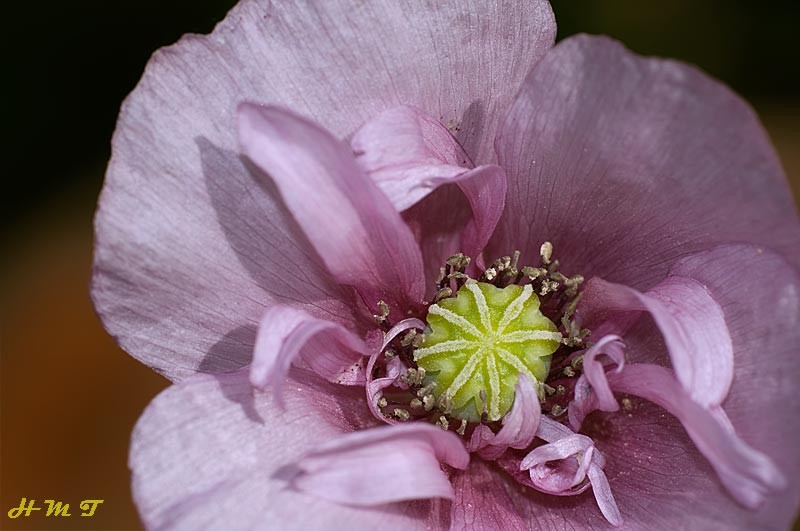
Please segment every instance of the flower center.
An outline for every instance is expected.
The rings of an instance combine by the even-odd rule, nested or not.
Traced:
[[[562,336],[555,324],[541,313],[538,298],[530,284],[523,286],[512,284],[502,288],[490,284],[469,279],[459,288],[455,297],[445,298],[429,307],[424,347],[414,350],[413,358],[419,367],[425,369],[425,385],[429,386],[437,401],[447,403],[451,409],[450,416],[471,422],[498,421],[509,411],[513,402],[518,374],[525,374],[535,385],[546,380],[552,355],[560,347]]]

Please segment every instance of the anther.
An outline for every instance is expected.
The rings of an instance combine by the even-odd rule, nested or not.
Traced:
[[[410,407],[415,408],[419,408],[423,406],[423,405],[422,401],[417,398],[415,398],[410,401]]]
[[[436,425],[446,431],[447,430],[449,429],[449,422],[445,416],[440,416],[436,422]]]
[[[551,396],[556,393],[556,389],[549,385],[545,383],[542,385],[547,396]]]
[[[404,336],[401,341],[401,345],[405,347],[411,346],[414,340],[417,335],[417,329],[410,329]]]
[[[551,242],[547,241],[541,245],[540,250],[540,254],[542,261],[545,265],[550,265],[553,251],[553,246]]]
[[[457,271],[463,272],[470,263],[471,259],[467,256],[462,253],[458,253],[451,256],[447,259],[446,264],[452,267]]]
[[[436,294],[433,299],[432,303],[437,303],[445,298],[451,297],[453,293],[451,287],[445,287],[439,290],[438,290]]]
[[[497,272],[495,268],[493,267],[489,267],[484,273],[484,275],[487,280],[491,281],[497,276]]]
[[[425,411],[431,411],[433,408],[435,404],[435,399],[433,395],[431,394],[427,394],[423,396],[422,401]]]
[[[562,370],[563,375],[569,378],[571,378],[575,376],[575,370],[570,366],[566,366],[568,367],[564,367],[563,372]]]
[[[554,404],[551,409],[550,412],[553,416],[559,416],[563,414],[566,410],[566,409],[557,404]]]
[[[388,402],[386,398],[382,397],[378,400],[378,406],[382,408],[386,407],[388,404]]]
[[[631,399],[627,398],[623,398],[621,401],[622,407],[625,411],[631,411],[633,408],[633,403]]]
[[[385,301],[381,300],[378,303],[379,314],[372,316],[378,324],[382,324],[386,323],[388,318],[389,312],[389,306]]]
[[[462,436],[465,434],[466,429],[467,425],[467,421],[463,419],[462,419],[459,427],[457,428],[456,433]]]
[[[559,396],[564,396],[566,393],[566,389],[564,385],[557,385],[556,388],[556,394]]]
[[[572,359],[570,363],[571,367],[576,370],[580,370],[583,364],[583,356],[581,355]]]
[[[399,408],[395,408],[393,412],[394,416],[399,420],[404,421],[410,420],[410,416],[409,412],[404,409]]]

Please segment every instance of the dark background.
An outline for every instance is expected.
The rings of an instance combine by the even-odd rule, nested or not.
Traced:
[[[19,2],[5,9],[5,81],[2,85],[4,142],[0,284],[1,425],[0,527],[4,529],[132,529],[140,526],[130,498],[126,461],[129,434],[140,412],[167,382],[121,352],[98,324],[87,295],[91,253],[91,219],[109,155],[109,144],[121,100],[133,89],[151,52],[189,32],[208,33],[234,3],[230,0],[141,0],[132,3],[89,0],[66,2]],[[775,0],[759,4],[742,0],[671,0],[663,3],[634,0],[553,0],[561,38],[580,32],[614,35],[638,53],[678,58],[697,65],[734,88],[754,105],[774,141],[793,184],[796,198],[800,198],[800,72],[796,29],[799,21],[797,0]],[[24,497],[38,501],[54,497],[74,505],[86,498],[106,499],[93,518],[46,518],[39,512],[28,518],[8,519],[5,513]]]

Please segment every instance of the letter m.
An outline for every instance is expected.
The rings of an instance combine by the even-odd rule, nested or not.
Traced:
[[[69,511],[69,503],[64,504],[63,502],[55,502],[55,500],[44,500],[48,505],[46,516],[52,516],[50,515],[69,517],[67,516],[71,516],[68,511]]]

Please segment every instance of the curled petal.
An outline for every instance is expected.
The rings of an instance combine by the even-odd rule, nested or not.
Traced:
[[[355,334],[338,324],[311,316],[307,312],[286,306],[277,305],[268,309],[263,316],[258,332],[250,372],[250,381],[253,386],[263,389],[272,385],[277,404],[282,405],[281,387],[295,358],[306,349],[304,360],[306,364],[321,376],[332,382],[347,384],[364,384],[366,380],[361,363],[367,351],[365,343]],[[327,340],[324,345],[310,341],[321,339]],[[313,346],[312,352],[308,352],[307,346]]]
[[[472,216],[460,235],[461,252],[476,258],[487,243],[502,213],[505,202],[506,180],[504,171],[498,165],[487,165],[474,168],[468,156],[446,128],[434,118],[416,109],[405,105],[386,111],[363,126],[354,136],[351,143],[359,164],[388,197],[398,211],[404,211],[420,201],[438,187],[447,184],[457,184],[470,204]]]
[[[494,460],[508,448],[523,449],[529,447],[536,434],[541,416],[541,409],[536,390],[533,384],[527,376],[520,374],[515,389],[515,396],[511,411],[502,419],[502,427],[497,434],[493,433],[489,427],[481,424],[474,430],[468,445],[469,452],[477,451],[482,458],[489,460]]]
[[[349,150],[321,127],[286,110],[243,103],[238,108],[238,126],[241,149],[259,168],[273,178],[285,202],[333,276],[340,282],[354,287],[371,309],[382,299],[401,312],[414,307],[423,299],[424,283],[421,253],[413,235],[386,197],[358,166]]]
[[[622,517],[612,493],[608,480],[602,470],[598,465],[591,463],[588,468],[587,475],[592,486],[592,490],[596,501],[603,515],[609,523],[616,527],[621,526],[623,522]]]
[[[440,461],[460,470],[468,468],[469,456],[458,436],[426,423],[411,423],[402,425],[379,427],[346,435],[322,445],[305,455],[297,464],[300,473],[293,479],[293,485],[300,490],[325,499],[356,506],[369,506],[404,500],[434,498],[453,498],[454,494],[449,481],[439,465]]]
[[[369,121],[357,131],[350,142],[359,165],[373,180],[389,199],[398,211],[406,210],[426,196],[435,188],[433,180],[446,181],[473,168],[472,162],[447,129],[434,118],[419,110],[408,106],[399,106],[383,112]]]
[[[569,496],[579,494],[584,491],[591,485],[596,501],[603,515],[611,525],[618,526],[622,524],[622,519],[603,470],[606,461],[594,446],[594,442],[587,436],[574,433],[566,427],[546,417],[542,417],[538,437],[545,439],[548,443],[533,450],[525,456],[519,464],[518,469],[529,471],[530,481],[528,485],[542,492],[562,496]]]
[[[722,482],[737,501],[749,508],[757,508],[769,495],[786,488],[787,480],[767,456],[749,446],[737,436],[721,408],[707,409],[693,401],[685,392],[670,370],[659,366],[647,364],[630,364],[619,374],[607,373],[609,384],[613,390],[638,396],[654,403],[665,409],[679,419],[699,451],[707,458]]]
[[[603,411],[617,411],[619,407],[607,382],[603,365],[596,358],[603,353],[610,357],[617,366],[615,370],[619,373],[624,367],[624,357],[623,350],[624,346],[619,336],[609,335],[602,338],[584,353],[583,360],[584,374],[593,391],[597,394],[598,408]]]
[[[621,333],[632,323],[631,313],[646,311],[650,313],[663,335],[676,375],[688,394],[699,404],[708,407],[720,404],[727,394],[733,379],[733,346],[722,309],[705,286],[691,278],[680,276],[669,276],[654,288],[643,294],[625,285],[610,283],[598,278],[593,279],[587,284],[582,311],[588,320],[605,321],[605,325],[617,323],[620,327],[614,332]]]
[[[401,529],[416,530],[438,529],[431,505],[420,503],[395,504],[386,510],[337,504],[288,487],[290,464],[302,460],[303,455],[350,431],[367,427],[355,419],[370,417],[363,403],[363,393],[324,381],[311,372],[293,369],[290,375],[292,383],[285,390],[286,409],[276,408],[272,394],[253,392],[246,371],[216,375],[195,375],[161,393],[147,408],[138,422],[132,437],[129,461],[134,499],[146,529],[262,529],[278,522],[280,530],[297,531]]]
[[[379,358],[392,340],[404,331],[414,328],[424,330],[426,326],[420,319],[410,318],[401,321],[391,328],[385,335],[380,343],[373,346],[371,354],[367,364],[365,389],[370,410],[375,417],[383,422],[390,424],[398,424],[396,420],[383,415],[378,409],[377,404],[381,396],[382,390],[394,384],[401,373],[401,367],[402,361],[397,358],[387,365],[387,376],[374,380],[373,375],[376,363]]]

